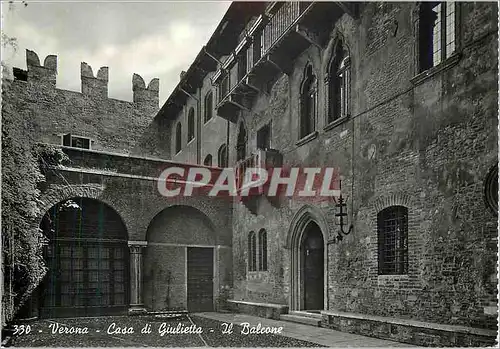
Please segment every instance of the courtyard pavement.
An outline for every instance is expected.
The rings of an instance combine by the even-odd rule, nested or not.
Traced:
[[[283,321],[262,318],[243,314],[225,313],[219,313],[211,312],[209,313],[196,313],[195,315],[227,323],[239,324],[246,322],[253,326],[257,326],[260,322],[262,326],[277,327],[283,327],[283,331],[281,335],[287,337],[305,341],[328,347],[377,347],[381,348],[392,347],[417,347],[412,345],[398,342],[380,339],[338,331],[330,329],[310,326],[306,325]]]
[[[240,314],[224,313],[196,313],[170,319],[158,318],[153,315],[136,316],[88,317],[48,319],[17,323],[18,334],[5,341],[2,345],[17,347],[227,347],[368,347],[411,347],[411,345],[336,331],[328,329],[262,318]],[[257,328],[259,323],[267,328],[283,328],[281,334],[257,333],[248,330],[250,326]],[[250,325],[241,325],[246,322]],[[199,332],[193,331],[198,328]]]

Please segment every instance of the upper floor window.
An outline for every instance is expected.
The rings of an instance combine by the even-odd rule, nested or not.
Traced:
[[[190,108],[188,115],[188,137],[187,141],[189,142],[190,141],[194,138],[195,130],[195,121],[194,108]]]
[[[268,124],[264,126],[257,131],[257,148],[259,149],[266,150],[271,148],[271,123],[268,123]]]
[[[226,144],[222,144],[224,145],[221,145],[218,151],[218,167],[222,168],[226,168],[227,166],[227,148]]]
[[[299,138],[302,138],[310,134],[315,131],[315,125],[317,109],[317,81],[316,77],[313,73],[311,64],[307,66],[304,78],[304,80],[302,84],[300,102],[300,131]]]
[[[246,130],[244,125],[243,122],[240,122],[238,134],[237,139],[237,143],[236,147],[237,151],[237,161],[244,160],[246,157],[247,136]]]
[[[257,257],[256,250],[256,235],[253,231],[249,233],[248,238],[248,270],[251,271],[256,271],[256,255]]]
[[[420,10],[419,27],[419,71],[422,72],[432,67],[436,66],[449,57],[455,52],[456,46],[456,5],[454,1],[448,2],[422,2]]]
[[[213,155],[209,154],[205,157],[204,164],[206,166],[212,166],[212,156]]]
[[[259,232],[258,238],[259,250],[259,270],[262,271],[266,271],[268,267],[267,266],[267,233],[265,229],[261,229]]]
[[[342,42],[339,42],[333,59],[329,68],[328,83],[328,122],[332,122],[348,115],[349,111],[350,87],[350,59],[347,50],[343,47]]]
[[[213,116],[213,95],[212,91],[209,91],[205,96],[205,101],[204,106],[205,104],[204,115],[204,121],[205,123],[209,121]]]
[[[408,208],[401,206],[391,206],[379,212],[377,216],[378,244],[378,275],[400,275],[408,273]]]
[[[65,146],[77,148],[87,149],[91,149],[91,141],[89,138],[71,135],[72,134],[67,134],[62,136],[62,145]]]
[[[180,122],[179,122],[176,127],[175,145],[175,149],[176,153],[180,152],[182,148],[182,126]]]

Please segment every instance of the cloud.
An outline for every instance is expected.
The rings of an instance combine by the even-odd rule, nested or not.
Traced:
[[[14,11],[8,11],[4,23],[4,30],[9,36],[17,38],[19,49],[15,55],[9,49],[3,57],[10,65],[26,69],[25,56],[25,48],[33,50],[39,55],[41,62],[48,54],[56,54],[58,58],[58,88],[80,91],[80,62],[86,62],[93,68],[94,74],[102,66],[109,66],[109,97],[127,100],[132,100],[132,76],[134,72],[142,76],[147,84],[153,78],[158,77],[160,81],[160,105],[164,102],[178,82],[180,71],[188,68],[201,48],[206,44],[230,3],[99,3],[32,3],[26,8],[17,7]]]

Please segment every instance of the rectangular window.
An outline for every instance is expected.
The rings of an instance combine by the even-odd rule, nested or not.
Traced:
[[[406,207],[398,206],[391,206],[378,213],[377,221],[379,253],[378,257],[379,261],[379,275],[402,275],[408,273],[408,211]]]
[[[455,50],[455,16],[456,18],[455,11],[455,2],[447,2],[446,9],[446,58],[450,57]]]
[[[438,65],[453,54],[456,49],[456,4],[453,2],[424,2],[421,6],[419,29],[420,70],[424,71],[430,68]]]
[[[257,148],[262,150],[266,150],[271,148],[271,123],[270,123],[260,128],[257,132]]]
[[[91,149],[91,141],[89,138],[76,136],[69,134],[67,134],[62,136],[62,145],[64,146],[77,148],[86,149]]]

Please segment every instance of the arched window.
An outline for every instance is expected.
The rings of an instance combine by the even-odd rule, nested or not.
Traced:
[[[208,122],[213,116],[213,95],[212,91],[209,91],[205,96],[205,100],[204,107],[205,105],[204,112],[204,123]]]
[[[247,136],[245,127],[243,123],[244,122],[240,122],[238,135],[237,138],[237,147],[236,145],[237,153],[237,161],[243,160],[246,158],[246,154]]]
[[[212,166],[212,155],[210,154],[208,154],[205,159],[204,161],[204,165],[207,166]]]
[[[329,68],[328,87],[328,102],[329,106],[328,111],[328,122],[332,122],[348,115],[349,111],[350,89],[350,60],[348,52],[343,46],[342,42],[338,41],[334,57]]]
[[[176,127],[176,132],[175,145],[176,153],[180,152],[182,148],[182,127],[181,122],[179,122]]]
[[[258,240],[259,248],[259,270],[262,271],[267,271],[267,233],[265,229],[261,229],[259,232]]]
[[[249,233],[248,238],[248,270],[251,271],[256,271],[256,235],[253,231]]]
[[[226,168],[227,166],[227,148],[226,144],[222,144],[219,149],[218,152],[218,167],[222,168]]]
[[[188,137],[187,141],[189,142],[190,141],[194,138],[195,130],[195,121],[194,108],[190,108],[188,115]]]
[[[307,66],[305,73],[304,80],[302,86],[301,93],[300,120],[300,139],[310,134],[315,131],[315,126],[317,107],[317,81],[316,77],[313,73],[311,64]]]
[[[379,212],[377,216],[378,244],[378,271],[379,275],[400,275],[408,273],[408,209],[403,206],[390,206]]]

